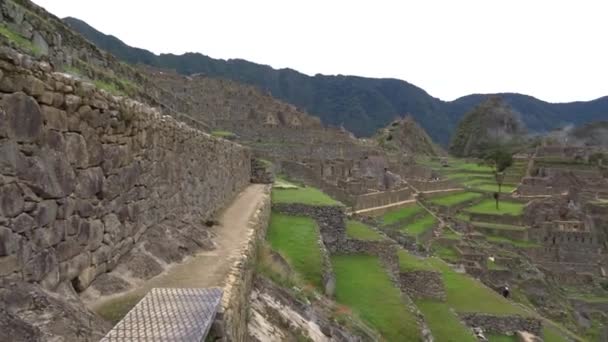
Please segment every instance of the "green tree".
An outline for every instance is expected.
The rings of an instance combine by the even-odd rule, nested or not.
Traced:
[[[486,154],[484,158],[485,162],[493,166],[494,168],[495,179],[498,186],[498,192],[493,195],[496,201],[496,205],[497,211],[499,208],[499,203],[501,188],[504,178],[504,171],[513,164],[513,159],[512,154],[502,147],[497,147]]]

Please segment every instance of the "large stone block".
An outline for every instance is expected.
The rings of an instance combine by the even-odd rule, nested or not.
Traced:
[[[13,138],[20,142],[33,142],[40,136],[42,129],[42,116],[40,108],[37,102],[31,97],[21,92],[17,92],[3,97],[0,103],[0,125],[5,126],[0,128],[1,132],[3,127],[6,131],[6,136]]]
[[[60,271],[60,277],[61,281],[69,280],[70,281],[74,279],[79,276],[81,272],[85,270],[90,264],[90,253],[84,253],[78,255],[71,259],[64,262],[60,263],[59,267]]]
[[[42,112],[45,124],[48,128],[62,132],[68,131],[68,126],[67,113],[54,107],[46,106],[42,106]]]
[[[121,231],[123,228],[121,223],[118,218],[116,214],[111,214],[104,216],[103,221],[105,229],[105,233],[107,236],[107,241],[104,240],[107,244],[112,245],[116,243],[120,240],[121,235]]]
[[[110,247],[106,245],[101,245],[98,249],[93,252],[92,251],[91,264],[94,265],[100,265],[105,263],[109,260],[111,251]]]
[[[66,133],[65,137],[66,143],[66,148],[67,158],[70,164],[76,167],[81,168],[86,168],[88,165],[88,152],[86,142],[83,136],[79,134],[75,133]]]
[[[11,274],[19,270],[19,265],[18,261],[17,256],[13,255],[9,255],[11,256],[0,257],[0,276],[6,276]]]
[[[93,251],[101,247],[103,241],[104,233],[104,226],[101,220],[96,220],[91,222],[89,226],[89,231],[87,244],[89,251]]]
[[[103,187],[104,179],[104,175],[102,169],[97,167],[83,170],[77,172],[78,184],[77,183],[75,194],[80,198],[85,198],[87,199],[92,198],[101,193]]]
[[[29,231],[37,227],[35,219],[29,215],[25,213],[22,213],[11,221],[11,227],[14,232],[19,233],[24,233]]]
[[[54,246],[60,243],[65,237],[65,221],[55,221],[53,224],[47,227],[40,227],[32,231],[26,235],[38,248],[46,248]]]
[[[57,216],[58,206],[55,200],[48,200],[38,203],[36,208],[32,214],[36,219],[38,227],[42,227],[48,225],[53,222],[54,222]]]
[[[28,95],[35,96],[35,97],[40,96],[44,93],[45,89],[45,83],[33,76],[30,75],[25,78],[25,82],[23,84],[23,88],[24,90]]]
[[[13,183],[0,187],[0,216],[11,217],[16,216],[22,212],[24,208],[24,201],[23,194],[21,190],[18,185]]]
[[[45,149],[40,151],[40,155],[32,157],[22,158],[18,161],[18,172],[20,176],[26,183],[37,195],[45,199],[58,198],[65,197],[73,192],[75,184],[75,173],[66,160],[65,156],[60,154],[55,151]]]
[[[27,281],[39,281],[43,279],[52,269],[56,269],[58,267],[58,263],[57,258],[54,251],[50,249],[45,249],[40,253],[36,255],[24,265],[23,272],[24,279]]]
[[[11,255],[16,253],[19,247],[19,241],[16,235],[9,228],[0,226],[0,257],[5,257],[3,256]]]
[[[17,160],[21,155],[16,143],[14,141],[7,140],[0,142],[0,174],[11,176],[15,176],[17,168]]]
[[[55,249],[56,249],[57,257],[60,262],[68,260],[78,255],[84,251],[84,247],[79,243],[77,239],[71,238],[58,244]]]

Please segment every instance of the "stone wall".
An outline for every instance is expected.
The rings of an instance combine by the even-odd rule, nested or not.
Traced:
[[[337,186],[324,181],[315,171],[302,163],[282,160],[281,163],[281,171],[287,175],[292,179],[300,181],[312,186],[319,188],[325,193],[347,205],[352,205],[353,201],[352,197],[348,195],[345,191]]]
[[[412,297],[417,298],[427,298],[445,301],[446,295],[441,274],[439,272],[420,270],[417,271],[401,272],[399,278],[400,286],[401,290],[405,292]]]
[[[337,254],[363,254],[377,256],[384,265],[390,270],[392,274],[397,274],[399,269],[397,253],[398,247],[395,243],[389,240],[373,241],[369,241],[347,238],[338,246],[338,248],[333,252]]]
[[[253,183],[266,184],[270,184],[274,183],[274,174],[272,170],[272,165],[270,162],[256,158],[251,159],[251,182]]]
[[[50,290],[62,282],[76,281],[81,291],[98,275],[113,269],[121,257],[135,247],[150,228],[173,222],[203,222],[224,206],[250,182],[250,151],[242,146],[222,139],[218,139],[161,114],[156,110],[132,100],[113,96],[87,83],[54,72],[48,63],[34,61],[3,46],[0,54],[0,276],[40,283]]]
[[[269,223],[271,207],[270,200],[270,188],[268,187],[263,201],[261,201],[253,217],[250,219],[247,233],[249,236],[245,245],[241,247],[240,257],[235,261],[229,274],[226,283],[223,287],[224,293],[222,299],[221,308],[216,316],[216,320],[210,334],[212,336],[220,341],[242,341],[246,340],[247,334],[247,327],[250,296],[254,281],[255,266],[259,244],[265,239],[267,227]]]
[[[521,216],[507,215],[488,214],[476,213],[470,213],[470,221],[475,222],[484,222],[510,225],[519,226],[523,225],[522,218]]]
[[[431,191],[441,190],[446,189],[461,188],[461,186],[457,184],[450,180],[430,181],[407,180],[409,185],[410,185],[420,192]]]
[[[345,208],[342,206],[313,206],[297,203],[291,204],[273,204],[272,208],[277,212],[283,213],[287,215],[296,216],[306,216],[314,219],[318,224],[323,241],[329,253],[333,254],[338,250],[346,237]]]
[[[192,127],[207,131],[206,123],[186,115],[198,112],[189,101],[161,88],[132,67],[120,61],[112,55],[100,49],[80,35],[74,32],[59,19],[46,11],[29,0],[0,0],[0,20],[12,31],[22,36],[34,46],[37,51],[27,51],[27,53],[35,53],[48,60],[58,68],[70,67],[75,68],[92,79],[110,83],[131,96],[160,108],[163,112],[187,123]],[[137,84],[137,87],[125,86],[129,84]]]
[[[477,327],[481,328],[486,332],[500,334],[513,334],[518,331],[526,331],[538,336],[542,336],[542,323],[539,319],[522,317],[517,315],[511,316],[496,316],[487,314],[475,313],[463,313],[459,315],[462,321],[467,325],[471,327]]]

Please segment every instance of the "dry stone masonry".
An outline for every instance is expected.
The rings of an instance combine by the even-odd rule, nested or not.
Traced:
[[[87,83],[53,71],[48,63],[35,61],[8,48],[2,47],[0,54],[0,277],[38,283],[48,289],[55,289],[60,283],[71,282],[77,290],[83,290],[98,276],[115,268],[121,257],[145,241],[146,248],[162,253],[162,244],[155,246],[149,234],[156,234],[159,241],[169,241],[174,237],[180,241],[171,246],[177,248],[188,243],[203,246],[210,237],[202,223],[226,204],[250,182],[250,151],[237,144],[205,134],[136,101],[111,95]],[[179,255],[166,260],[176,261],[183,257]],[[166,236],[171,227],[176,228]]]

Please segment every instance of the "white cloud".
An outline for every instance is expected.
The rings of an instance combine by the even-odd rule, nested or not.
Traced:
[[[127,0],[84,1],[80,0],[33,0],[59,17],[73,16],[84,20],[104,33],[113,34],[132,46],[144,48],[160,53],[196,51],[217,58],[241,58],[279,68],[289,67],[308,74],[348,74],[372,77],[390,77],[402,79],[420,86],[434,96],[448,100],[471,93],[506,92],[521,92],[549,101],[558,102],[593,99],[608,94],[608,46],[606,42],[608,3],[604,1],[518,0],[505,1],[489,0],[350,1],[228,0],[201,1],[189,0],[157,1]]]

